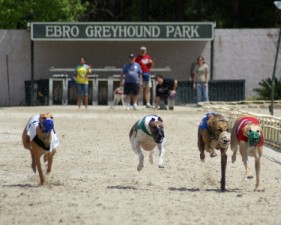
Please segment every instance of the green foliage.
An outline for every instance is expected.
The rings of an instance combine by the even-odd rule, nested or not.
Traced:
[[[85,8],[80,2],[79,0],[13,0],[15,1],[7,0],[0,0],[0,29],[25,29],[28,22],[44,22],[67,21],[71,22],[78,21],[80,15],[84,12]]]
[[[173,22],[182,21],[192,22],[197,21],[215,21],[217,28],[263,28],[279,26],[280,22],[278,12],[274,6],[273,1],[265,0],[250,0],[246,1],[236,0],[175,0],[85,0],[0,0],[0,29],[22,29],[26,27],[27,22],[35,21],[42,22],[48,21],[53,22],[57,21],[61,22],[65,21],[70,22],[78,21],[82,22],[101,21],[156,22],[169,21]]]
[[[246,101],[250,101],[261,100],[261,97],[255,96],[248,96],[247,98],[246,96]]]
[[[272,84],[272,80],[271,78],[267,78],[267,79],[264,80],[264,78],[260,83],[259,81],[260,88],[256,88],[252,90],[256,92],[259,94],[260,99],[266,100],[270,100],[271,98]],[[274,83],[275,81],[274,88],[274,100],[278,100],[281,99],[281,78],[278,80],[275,76]]]

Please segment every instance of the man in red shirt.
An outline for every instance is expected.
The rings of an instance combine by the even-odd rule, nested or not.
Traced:
[[[152,85],[151,81],[150,72],[151,67],[153,67],[154,63],[150,56],[147,54],[147,50],[146,47],[142,46],[140,49],[140,54],[137,56],[135,61],[141,66],[142,71],[143,83],[143,87],[145,91],[145,94],[146,108],[152,108],[151,104],[150,103],[150,92]]]

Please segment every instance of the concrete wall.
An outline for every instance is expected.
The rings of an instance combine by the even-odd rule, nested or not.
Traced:
[[[275,29],[242,29],[238,30],[226,29],[221,30],[217,29],[215,35],[215,57],[214,79],[246,79],[246,98],[255,94],[252,89],[258,87],[259,87],[258,82],[272,76],[278,38],[278,31]],[[276,72],[276,77],[280,78],[281,74],[281,58],[279,54]]]
[[[175,78],[179,80],[191,80],[190,73],[191,65],[199,55],[203,55],[206,59],[206,63],[210,65],[210,42],[175,42],[171,41],[163,42],[74,42],[34,42],[34,69],[35,79],[46,79],[50,77],[49,68],[52,67],[63,68],[61,67],[72,68],[78,64],[80,56],[85,56],[89,64],[92,64],[93,68],[102,68],[106,66],[114,66],[120,69],[128,60],[128,54],[133,53],[138,54],[140,46],[144,45],[148,48],[148,52],[155,61],[155,67],[160,68],[168,66],[173,70],[169,73],[164,73],[164,75]],[[278,37],[278,31],[275,29],[232,29],[217,29],[215,32],[214,51],[214,79],[246,79],[246,97],[254,95],[252,89],[258,86],[258,82],[268,77],[272,76],[273,65],[276,52],[276,44]],[[31,75],[30,50],[30,32],[23,30],[0,30],[0,75],[1,79],[0,86],[0,105],[20,105],[24,103],[25,99],[25,91],[24,80],[30,80]],[[281,71],[281,66],[279,62],[275,76],[280,77]],[[8,92],[8,75],[9,75],[10,96]],[[113,74],[100,74],[105,76]],[[8,55],[8,65],[6,61]]]
[[[1,80],[0,85],[0,105],[18,105],[25,104],[25,88],[24,81],[30,79],[31,70],[30,61],[30,35],[28,32],[20,30],[0,30],[0,76]]]

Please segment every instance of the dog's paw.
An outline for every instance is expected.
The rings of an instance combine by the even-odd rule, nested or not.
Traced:
[[[247,179],[253,179],[254,178],[253,175],[249,174],[248,176],[247,174]]]
[[[164,165],[162,164],[157,166],[160,168],[164,168]]]
[[[34,173],[36,173],[36,165],[37,164],[33,163],[32,162],[31,167]]]
[[[205,154],[204,153],[200,153],[200,160],[203,162],[205,162]]]
[[[144,164],[139,164],[137,168],[137,171],[141,171],[144,166],[142,165]]]
[[[231,160],[232,158],[232,163],[235,163],[236,159],[236,155],[232,155]]]
[[[210,155],[211,158],[212,156],[212,158],[217,156],[218,155],[214,152],[213,151]]]
[[[255,188],[254,191],[257,192],[265,192],[265,189],[259,186]]]

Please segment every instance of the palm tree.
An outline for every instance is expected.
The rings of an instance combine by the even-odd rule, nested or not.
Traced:
[[[260,99],[269,100],[271,99],[271,94],[272,80],[271,78],[267,78],[267,79],[264,80],[264,79],[258,83],[261,87],[259,88],[254,88],[253,91],[257,92],[259,95]],[[274,100],[276,100],[281,99],[281,79],[278,80],[275,76],[274,94]]]

